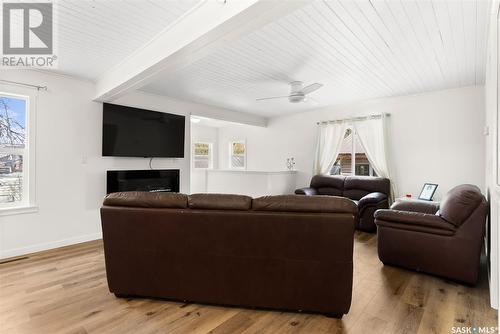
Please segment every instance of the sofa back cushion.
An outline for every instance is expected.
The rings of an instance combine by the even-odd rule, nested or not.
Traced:
[[[311,179],[310,187],[317,189],[318,194],[321,195],[338,196],[342,196],[342,192],[344,185],[345,176],[316,175]]]
[[[346,177],[344,183],[344,187],[343,191],[342,196],[355,200],[358,200],[370,193],[377,192],[383,193],[389,197],[390,191],[390,180],[386,178],[375,177],[365,176],[353,176],[351,177]]]
[[[341,197],[342,195],[342,190],[340,189],[327,187],[323,187],[321,188],[317,188],[317,191],[319,195],[337,196]]]
[[[466,220],[483,201],[484,197],[478,187],[473,185],[466,184],[460,185],[450,190],[444,197],[440,205],[440,208],[437,214],[450,223],[459,226]]]
[[[252,203],[252,209],[258,211],[292,212],[330,213],[348,213],[357,214],[357,205],[352,201],[345,198],[333,196],[312,196],[290,195],[278,195],[274,196],[265,196],[254,199]]]
[[[108,194],[105,198],[103,204],[106,206],[118,206],[135,207],[158,208],[187,208],[187,198],[186,194],[162,192],[151,192],[132,191],[128,192],[120,192]]]
[[[193,194],[188,196],[188,204],[189,208],[193,209],[216,210],[247,210],[251,209],[252,203],[252,198],[248,196],[241,195],[225,194],[221,194],[201,193],[199,194]]]

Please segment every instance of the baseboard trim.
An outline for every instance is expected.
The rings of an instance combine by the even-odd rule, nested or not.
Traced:
[[[12,249],[1,251],[0,249],[0,259],[10,258],[24,255],[37,252],[44,251],[57,248],[71,245],[89,241],[97,240],[102,238],[102,233],[94,233],[61,240],[33,245],[29,246]]]

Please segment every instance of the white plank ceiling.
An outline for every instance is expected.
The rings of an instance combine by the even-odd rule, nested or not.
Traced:
[[[58,45],[57,54],[59,61],[58,72],[92,80],[95,80],[108,69],[122,60],[147,43],[176,20],[197,4],[201,0],[120,0],[60,0],[55,2],[55,7],[57,11]]]
[[[365,99],[419,93],[429,91],[484,83],[488,1],[440,1],[356,1],[318,0],[237,40],[228,43],[214,53],[183,68],[159,75],[153,82],[142,88],[146,91],[178,98],[261,115],[268,117],[336,104],[340,104]],[[315,82],[323,83],[324,87],[311,94],[311,99],[304,103],[292,104],[285,99],[255,102],[256,98],[272,96],[287,95],[289,91],[288,83],[295,80],[303,81],[306,85]],[[110,54],[114,46],[122,44],[123,31],[117,31],[116,37],[120,40],[105,46]],[[141,36],[145,38],[151,31],[143,26],[144,31]],[[136,35],[138,45],[143,40]],[[134,22],[129,29],[139,26]],[[119,22],[113,21],[113,26],[119,26]],[[99,51],[92,55],[99,58]],[[129,50],[120,52],[125,55]]]

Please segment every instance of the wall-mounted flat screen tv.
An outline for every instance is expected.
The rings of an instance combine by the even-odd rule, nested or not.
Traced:
[[[131,157],[155,157],[178,158],[184,157],[185,126],[185,117],[183,116],[160,112],[146,110],[112,104],[103,103],[103,123],[102,156],[108,156]]]

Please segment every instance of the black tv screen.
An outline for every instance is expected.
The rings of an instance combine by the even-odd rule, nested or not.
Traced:
[[[183,116],[105,103],[103,105],[103,133],[102,152],[103,156],[140,157],[159,157],[180,158],[184,157],[185,116]]]

